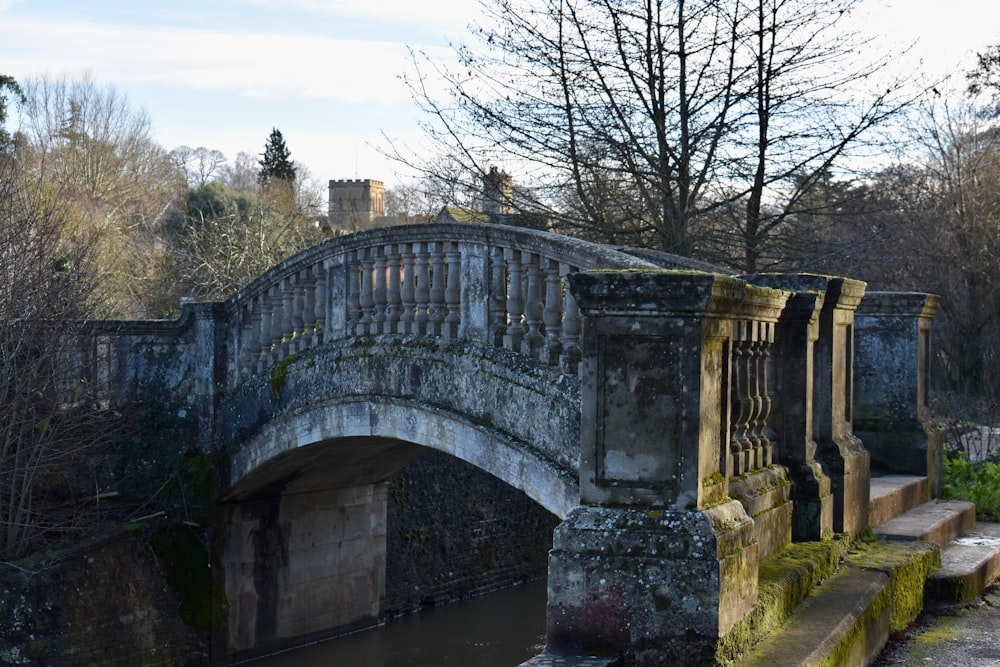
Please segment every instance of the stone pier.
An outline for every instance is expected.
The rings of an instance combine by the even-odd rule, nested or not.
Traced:
[[[882,471],[925,476],[932,481],[931,495],[939,497],[941,492],[943,446],[941,432],[931,421],[928,400],[930,379],[930,327],[939,299],[931,294],[875,292],[867,294],[855,314],[857,325],[855,410],[854,429],[871,453],[872,465]]]
[[[582,405],[580,503],[557,528],[550,557],[547,652],[586,655],[621,655],[628,665],[712,664],[719,639],[750,610],[757,596],[758,546],[753,522],[741,503],[730,498],[723,462],[731,460],[728,424],[729,403],[728,384],[733,320],[749,301],[778,295],[729,278],[707,274],[671,272],[590,273],[572,275],[571,286],[585,320],[581,365]],[[763,462],[763,453],[746,451],[748,466]]]

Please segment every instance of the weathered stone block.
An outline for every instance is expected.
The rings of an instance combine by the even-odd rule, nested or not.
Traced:
[[[583,507],[575,509],[556,530],[549,565],[548,646],[553,650],[595,655],[622,654],[627,663],[641,667],[670,664],[713,664],[720,638],[753,607],[757,583],[757,557],[753,523],[738,502],[732,501],[701,511],[658,510],[634,508]]]

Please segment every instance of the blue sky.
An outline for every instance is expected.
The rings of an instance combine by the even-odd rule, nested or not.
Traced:
[[[294,159],[307,166],[316,180],[362,177],[397,182],[396,165],[382,158],[371,145],[382,145],[382,133],[404,141],[416,138],[418,115],[399,76],[412,70],[407,45],[444,59],[450,57],[449,39],[461,39],[469,22],[480,18],[477,0],[81,0],[0,0],[0,72],[22,80],[42,75],[76,78],[88,74],[98,83],[112,85],[151,116],[155,138],[169,150],[181,144],[219,149],[231,159],[240,151],[260,153],[272,126],[282,131]],[[1000,0],[865,0],[861,26],[887,46],[917,43],[902,67],[909,72],[924,68],[934,77],[962,69],[959,62],[1000,39]]]

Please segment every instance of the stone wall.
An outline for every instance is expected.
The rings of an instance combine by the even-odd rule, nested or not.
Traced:
[[[389,615],[412,610],[422,605],[444,603],[546,575],[547,556],[558,519],[522,493],[468,464],[447,455],[431,451],[409,465],[390,481],[388,498],[386,591],[383,611]]]
[[[236,649],[259,651],[284,648],[299,643],[299,638],[330,635],[331,629],[346,631],[374,625],[378,618],[385,558],[385,484],[370,484],[349,488],[293,494],[242,503],[234,508],[226,529],[223,565],[229,608],[229,639]]]
[[[210,605],[209,600],[184,600],[167,582],[176,553],[165,547],[155,554],[157,541],[135,534],[120,534],[51,561],[39,557],[28,563],[0,564],[0,664],[57,664],[67,667],[94,665],[133,667],[144,665],[175,666],[208,664],[208,630],[194,630],[182,621],[182,615],[195,618],[204,610],[183,607],[194,603],[194,607]],[[185,572],[185,577],[194,578],[197,573]]]

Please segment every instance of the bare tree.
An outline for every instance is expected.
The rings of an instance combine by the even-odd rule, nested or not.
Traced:
[[[155,244],[157,225],[172,199],[185,187],[182,171],[177,168],[165,150],[152,139],[149,117],[111,87],[100,87],[90,79],[76,80],[42,78],[24,83],[25,102],[19,108],[17,153],[18,167],[59,193],[67,234],[99,239],[100,268],[106,279],[101,281],[106,306],[120,316],[145,316],[144,302],[156,261]]]
[[[15,557],[51,538],[79,529],[93,507],[72,496],[72,478],[89,469],[94,451],[121,430],[121,419],[101,409],[87,378],[67,374],[67,360],[74,357],[76,325],[96,312],[98,295],[93,238],[68,239],[58,205],[44,193],[45,185],[25,177],[12,158],[0,158],[0,376],[0,558]]]
[[[160,291],[169,298],[162,306],[165,315],[177,312],[178,300],[183,297],[205,300],[217,300],[225,298],[280,261],[322,239],[324,233],[317,222],[320,218],[313,192],[307,188],[300,192],[284,181],[249,192],[237,192],[216,181],[189,192],[185,209],[169,225],[168,247]]]
[[[804,191],[835,166],[843,167],[905,103],[900,83],[873,83],[889,59],[858,60],[859,41],[845,29],[844,18],[857,0],[656,0],[617,2],[606,0],[492,0],[487,3],[488,26],[475,29],[478,45],[458,48],[459,66],[452,69],[417,57],[418,73],[409,80],[415,99],[429,116],[424,128],[431,140],[481,178],[491,164],[501,164],[533,187],[520,190],[519,207],[552,216],[566,231],[734,263],[744,270],[756,270],[783,259],[768,248],[769,237],[793,221]],[[438,170],[396,147],[394,156],[439,179]],[[432,79],[443,78],[451,99],[438,99]],[[738,256],[727,256],[736,234]]]
[[[222,169],[226,163],[226,157],[221,151],[204,147],[193,148],[183,145],[170,150],[170,156],[184,173],[189,187],[200,187],[220,176]]]
[[[227,164],[221,169],[221,182],[234,191],[249,192],[254,191],[257,186],[257,177],[259,170],[256,156],[246,152],[239,152],[231,165]]]

